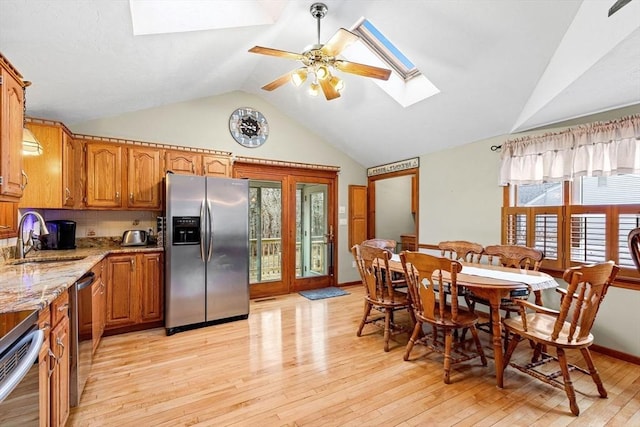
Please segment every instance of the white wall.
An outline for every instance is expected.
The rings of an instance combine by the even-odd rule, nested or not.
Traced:
[[[375,237],[379,238],[396,240],[400,244],[402,234],[415,234],[415,222],[413,214],[411,212],[411,193],[412,189],[411,182],[412,177],[407,175],[392,178],[376,180],[375,185],[375,193],[376,199],[375,214]]]
[[[67,126],[75,133],[146,141],[192,147],[230,151],[236,156],[241,156],[339,166],[340,170],[338,181],[338,204],[348,212],[348,185],[367,185],[366,170],[354,160],[329,144],[318,135],[311,132],[260,98],[243,92],[237,91],[218,96],[198,99],[91,121]],[[263,113],[268,121],[270,128],[269,138],[262,147],[251,149],[238,145],[230,135],[228,125],[230,114],[239,107],[251,107]],[[338,225],[338,260],[337,283],[353,282],[359,280],[358,272],[352,267],[352,256],[349,251],[347,225]],[[347,217],[347,213],[338,215],[341,219]]]

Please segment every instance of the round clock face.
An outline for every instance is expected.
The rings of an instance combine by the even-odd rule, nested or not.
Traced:
[[[230,133],[237,142],[245,147],[254,148],[261,146],[268,139],[269,129],[267,121],[263,115],[258,111],[251,108],[246,107],[237,109],[230,115],[229,124]]]

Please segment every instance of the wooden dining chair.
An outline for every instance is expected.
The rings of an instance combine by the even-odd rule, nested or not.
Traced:
[[[640,227],[631,230],[628,236],[628,245],[630,254],[637,269],[640,273]]]
[[[364,240],[361,244],[362,245],[370,246],[384,249],[388,250],[393,253],[396,253],[397,241],[392,239],[387,239],[375,238],[373,239]]]
[[[397,245],[397,241],[392,239],[387,239],[376,238],[372,239],[369,239],[362,242],[361,245],[375,247],[385,249],[392,253],[396,252]],[[390,275],[393,285],[397,287],[406,287],[406,281],[403,275],[392,271]]]
[[[451,364],[462,362],[480,356],[483,366],[487,366],[487,361],[480,343],[477,330],[475,326],[479,318],[473,313],[458,309],[458,294],[457,275],[463,267],[459,262],[446,258],[434,256],[424,253],[404,251],[399,254],[409,286],[409,291],[416,323],[404,354],[404,361],[408,360],[413,347],[417,344],[424,345],[433,350],[444,354],[444,372],[443,379],[446,384],[450,383]],[[452,331],[467,328],[471,331],[475,345],[475,351],[468,348],[468,343],[462,342],[453,342]],[[444,343],[438,339],[438,333],[423,334],[423,323],[429,323],[435,330],[444,331]],[[447,303],[447,294],[436,290],[444,283],[442,274],[446,272],[446,282],[449,286],[451,298]]]
[[[520,316],[504,320],[504,326],[512,338],[504,358],[504,367],[511,366],[553,386],[564,389],[569,400],[571,412],[577,416],[579,412],[574,388],[569,371],[577,370],[590,376],[596,385],[600,396],[606,398],[607,393],[592,358],[588,348],[593,342],[594,338],[591,332],[598,310],[608,288],[614,280],[619,269],[612,261],[591,265],[584,265],[567,269],[562,278],[569,284],[566,290],[557,289],[561,295],[560,310],[553,310],[522,300],[515,301],[520,308]],[[523,338],[535,342],[535,347],[531,363],[521,364],[510,362],[517,345]],[[580,350],[588,370],[568,363],[565,350]],[[557,362],[560,371],[551,372],[540,368],[543,364]],[[552,356],[542,349],[552,347],[556,348],[556,356]],[[527,313],[527,309],[534,311]]]
[[[544,255],[543,251],[533,248],[523,246],[509,245],[492,245],[484,247],[484,253],[489,264],[497,264],[506,267],[538,271],[541,265]],[[528,299],[530,294],[530,290],[523,286],[524,288],[511,291],[509,298],[502,298],[500,305],[500,309],[505,311],[505,318],[509,318],[512,313],[519,311],[519,306],[514,303],[514,299]],[[468,305],[471,311],[475,311],[475,306],[477,303],[485,305],[489,307],[489,319],[491,319],[491,309],[488,301],[469,292],[465,297]],[[491,322],[479,324],[479,329],[491,333],[492,329]],[[540,291],[535,292],[536,304],[542,305],[542,300]]]
[[[413,324],[413,315],[408,298],[408,294],[400,292],[395,288],[390,278],[390,271],[388,262],[391,257],[391,252],[385,249],[363,245],[356,245],[351,249],[365,289],[364,306],[364,313],[357,331],[357,336],[361,337],[365,324],[373,324],[382,328],[384,332],[384,351],[389,351],[389,343],[391,336],[400,333],[410,333],[412,325],[401,324],[394,321],[394,311],[405,310],[409,313],[409,319]],[[372,313],[373,308],[383,314]]]
[[[441,252],[441,256],[449,258],[453,260],[474,263],[479,263],[482,257],[485,248],[480,244],[472,242],[459,240],[457,241],[443,241],[437,244]]]

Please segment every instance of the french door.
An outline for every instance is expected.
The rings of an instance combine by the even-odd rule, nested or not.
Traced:
[[[250,179],[250,290],[252,298],[256,298],[330,286],[335,283],[335,242],[336,190],[337,176],[335,171],[314,170],[277,166],[255,165],[251,163],[235,162],[234,167],[234,177]]]

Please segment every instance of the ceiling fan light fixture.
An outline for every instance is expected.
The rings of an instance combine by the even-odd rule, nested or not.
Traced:
[[[311,83],[308,90],[309,95],[314,96],[314,97],[318,95],[320,90],[320,88],[319,84],[314,82],[315,83]]]
[[[299,87],[306,81],[307,77],[307,72],[306,68],[300,68],[291,73],[291,79],[294,86]]]
[[[329,68],[325,65],[321,65],[316,68],[316,74],[317,78],[323,80],[329,78],[331,75]]]
[[[330,80],[330,84],[339,92],[340,92],[344,89],[345,85],[344,81],[338,77],[336,76],[332,76]]]

